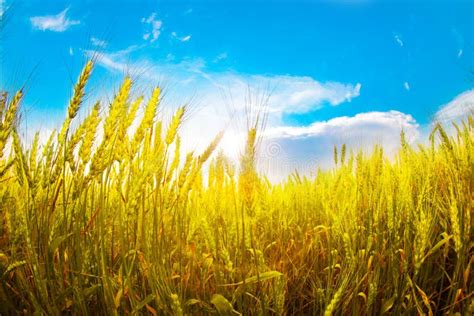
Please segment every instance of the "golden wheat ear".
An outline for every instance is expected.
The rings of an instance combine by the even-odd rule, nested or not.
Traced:
[[[8,140],[8,139],[16,125],[16,118],[21,101],[24,93],[20,89],[15,95],[9,104],[4,115],[3,122],[1,120],[2,118],[0,114],[0,158],[4,157],[3,156],[3,151]],[[4,112],[6,107],[7,99],[7,95],[5,92],[2,96],[1,105],[2,103],[2,112]]]
[[[1,124],[3,120],[3,116],[6,106],[8,95],[9,94],[5,91],[0,94],[0,124]]]
[[[92,111],[87,118],[84,123],[84,136],[82,140],[82,144],[79,150],[79,156],[83,163],[86,163],[90,160],[91,152],[96,135],[97,128],[101,120],[99,114],[100,116],[100,104],[101,103],[97,102],[94,107]]]
[[[186,106],[183,106],[179,108],[178,109],[174,115],[168,128],[165,138],[165,142],[168,146],[169,145],[173,142],[177,134],[179,128],[182,122],[182,120],[186,110]]]
[[[73,96],[70,101],[67,112],[67,116],[58,135],[59,144],[63,145],[66,140],[67,135],[70,125],[72,121],[76,116],[79,110],[84,98],[85,94],[85,87],[89,79],[93,69],[93,61],[88,61],[83,69],[75,86]]]
[[[132,150],[132,154],[135,154],[144,137],[145,137],[146,132],[152,128],[156,114],[159,104],[161,89],[157,86],[153,91],[149,101],[145,109],[145,112],[141,121],[134,134],[132,143],[131,144]]]

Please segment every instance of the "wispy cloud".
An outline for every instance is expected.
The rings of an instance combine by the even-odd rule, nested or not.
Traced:
[[[403,47],[404,45],[404,43],[400,35],[399,34],[395,34],[394,37],[395,41],[401,46],[399,47]]]
[[[148,25],[148,29],[143,36],[144,41],[145,40],[149,40],[151,43],[157,40],[161,32],[162,22],[162,21],[157,19],[157,15],[156,13],[152,13],[148,18],[142,18],[141,22],[147,25]]]
[[[101,40],[95,37],[91,37],[91,41],[92,45],[97,47],[104,48],[107,46],[107,42],[105,40]]]
[[[66,8],[61,12],[55,15],[37,16],[29,18],[34,29],[37,29],[43,31],[47,30],[57,32],[64,32],[72,26],[80,24],[80,20],[72,20],[67,17],[67,15],[69,8]]]
[[[143,61],[131,63],[129,57],[117,52],[108,54],[100,53],[101,58],[97,61],[103,66],[112,70],[118,70],[122,71],[133,68],[141,69],[148,68],[148,78],[152,79],[156,73],[160,79],[164,76],[180,81],[189,78],[196,78],[195,85],[205,92],[212,90],[224,90],[234,96],[245,97],[250,92],[267,91],[270,95],[271,106],[268,111],[275,114],[290,113],[304,113],[316,110],[326,105],[336,106],[360,96],[361,83],[350,84],[332,81],[326,82],[320,82],[309,76],[269,75],[259,75],[231,72],[214,72],[207,70],[205,62],[200,59],[188,60],[177,63],[155,63],[148,61]],[[88,54],[94,54],[90,50]],[[248,91],[253,89],[256,91]]]
[[[410,86],[408,82],[404,82],[404,86],[405,90],[410,91]]]
[[[228,56],[227,52],[223,52],[223,53],[218,54],[214,60],[214,62],[216,62],[227,59],[228,57]]]
[[[3,15],[5,10],[5,2],[4,0],[0,0],[0,19]]]
[[[171,35],[174,38],[182,42],[186,42],[190,40],[192,36],[190,35],[185,36],[181,37],[178,36],[176,32],[172,32]]]
[[[457,44],[458,49],[457,52],[457,57],[460,59],[464,52],[465,42],[465,41],[464,37],[461,32],[459,32],[456,28],[452,28],[451,31],[452,34]]]
[[[188,35],[183,37],[179,40],[182,42],[186,42],[190,40],[191,39],[191,35]]]
[[[98,58],[99,64],[110,71],[115,71],[123,74],[123,73],[127,71],[132,70],[133,66],[128,63],[129,58],[130,54],[144,47],[145,44],[141,45],[132,45],[124,49],[120,50],[110,53],[106,53],[101,51],[91,50],[84,50],[84,54],[89,58]]]
[[[361,83],[320,82],[311,77],[282,75],[260,75],[241,73],[229,71],[221,72],[214,72],[207,69],[205,61],[201,59],[193,59],[176,62],[164,61],[160,63],[143,60],[132,62],[131,56],[118,53],[100,53],[98,63],[115,74],[120,75],[124,73],[139,74],[137,79],[147,86],[151,84],[162,83],[173,88],[167,91],[167,100],[172,100],[173,104],[186,104],[191,100],[197,110],[183,131],[183,147],[189,149],[203,149],[222,128],[227,130],[222,146],[226,153],[233,157],[238,157],[241,141],[245,139],[240,133],[245,121],[246,107],[249,103],[258,106],[264,103],[268,104],[268,128],[274,128],[283,126],[283,115],[293,113],[303,113],[316,110],[325,106],[337,106],[359,96],[361,88]]]
[[[440,109],[436,112],[435,117],[435,121],[439,121],[445,123],[453,121],[464,118],[468,113],[474,113],[474,89],[471,89],[462,93],[457,96],[450,102],[440,107]]]
[[[169,62],[171,62],[175,60],[175,56],[171,53],[168,53],[166,57],[166,61]]]
[[[72,47],[70,45],[69,50],[69,55],[72,56],[74,55],[74,51]]]

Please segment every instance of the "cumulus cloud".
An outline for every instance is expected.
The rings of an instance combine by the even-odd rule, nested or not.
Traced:
[[[404,129],[411,130],[413,126],[417,126],[415,119],[411,115],[392,110],[387,112],[373,112],[359,113],[352,117],[344,116],[331,119],[327,121],[315,122],[307,126],[300,126],[296,127],[290,126],[284,126],[271,128],[267,132],[267,136],[271,138],[298,138],[313,137],[321,135],[335,135],[358,139],[360,135],[366,133],[368,128],[375,128],[379,130],[386,128],[399,130]],[[407,140],[416,139],[419,134],[407,132]],[[358,135],[354,135],[351,130],[359,130]]]
[[[49,30],[55,32],[64,32],[72,26],[80,24],[80,20],[72,20],[67,17],[67,15],[69,8],[66,8],[61,12],[55,15],[37,16],[29,18],[34,29],[37,29],[43,31]]]
[[[345,144],[354,150],[371,148],[375,144],[382,144],[387,155],[395,153],[398,148],[401,129],[405,131],[408,141],[413,142],[420,138],[419,126],[411,115],[396,111],[359,113],[358,115],[337,117],[326,121],[318,121],[306,126],[286,126],[282,118],[284,114],[314,111],[325,106],[338,106],[359,96],[361,89],[361,83],[322,82],[307,76],[271,75],[257,75],[233,72],[212,72],[207,69],[205,61],[198,59],[171,63],[167,62],[159,63],[144,60],[130,64],[131,57],[125,53],[128,49],[118,53],[101,55],[98,63],[112,72],[120,75],[128,70],[134,73],[133,69],[147,69],[146,73],[141,73],[141,79],[147,82],[172,82],[161,107],[164,117],[170,117],[174,106],[191,103],[193,107],[192,117],[185,122],[182,132],[183,152],[190,150],[202,151],[220,130],[227,131],[219,147],[234,160],[238,159],[245,142],[245,131],[246,105],[266,105],[269,112],[267,126],[260,150],[259,169],[273,181],[278,181],[296,169],[303,174],[310,174],[320,167],[326,168],[332,166],[332,146]]]
[[[177,63],[167,62],[159,63],[142,60],[133,64],[127,50],[114,53],[99,53],[98,63],[111,71],[121,75],[125,73],[140,74],[138,79],[150,83],[167,82],[174,88],[167,92],[169,99],[177,103],[187,103],[191,97],[199,110],[199,120],[201,127],[195,131],[194,135],[199,135],[203,139],[209,139],[229,122],[222,119],[231,117],[236,121],[244,121],[246,106],[250,104],[255,105],[267,104],[269,125],[275,126],[281,123],[282,115],[287,114],[314,111],[325,106],[336,106],[360,96],[361,83],[320,82],[311,77],[305,76],[273,75],[257,75],[233,72],[213,72],[206,69],[206,64],[202,59],[186,60]],[[93,51],[85,51],[91,56],[97,53]]]
[[[440,107],[440,108],[436,113],[434,119],[443,123],[446,123],[464,118],[468,113],[474,113],[474,89],[471,89],[462,93],[457,96],[450,102]]]
[[[152,13],[148,18],[142,18],[141,22],[147,25],[148,25],[148,29],[143,36],[143,40],[148,40],[152,43],[157,40],[161,32],[162,22],[162,21],[157,19],[157,15],[156,13]]]
[[[260,169],[274,181],[280,180],[290,173],[296,170],[302,174],[310,175],[316,171],[318,167],[327,168],[333,166],[333,146],[337,145],[339,149],[343,143],[351,150],[357,151],[361,150],[365,152],[372,149],[375,144],[383,146],[386,155],[391,158],[399,149],[401,130],[405,132],[407,141],[413,143],[420,138],[419,126],[416,121],[411,115],[396,111],[389,111],[385,112],[372,112],[360,113],[351,117],[346,116],[338,117],[325,121],[319,121],[306,126],[281,126],[268,129],[261,147],[261,157],[259,163]]]

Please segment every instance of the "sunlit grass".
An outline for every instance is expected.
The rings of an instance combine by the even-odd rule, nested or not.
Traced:
[[[428,146],[410,147],[401,134],[401,148],[395,160],[387,160],[381,147],[375,147],[370,155],[335,147],[336,169],[318,173],[314,180],[293,174],[282,184],[273,184],[257,173],[255,163],[258,153],[259,121],[249,126],[247,142],[238,166],[216,151],[223,134],[218,135],[203,153],[181,153],[179,130],[187,108],[179,108],[169,123],[155,119],[160,100],[160,89],[155,89],[148,100],[130,100],[133,83],[128,77],[107,109],[97,104],[83,121],[71,127],[79,110],[93,65],[88,62],[76,84],[65,121],[58,134],[54,133],[41,147],[37,137],[27,149],[17,134],[15,120],[22,93],[9,97],[5,92],[0,101],[0,212],[2,223],[0,234],[0,313],[87,314],[194,314],[334,314],[456,314],[470,315],[474,312],[472,266],[474,260],[472,224],[474,172],[474,120],[470,114],[450,137],[440,124],[433,129]],[[145,105],[144,115],[137,118],[138,108]]]

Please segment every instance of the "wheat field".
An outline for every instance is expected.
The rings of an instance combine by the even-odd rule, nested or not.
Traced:
[[[319,172],[312,178],[293,174],[280,184],[272,183],[257,172],[258,142],[261,132],[259,119],[250,125],[240,161],[235,163],[219,151],[220,132],[203,152],[181,152],[180,128],[188,109],[181,106],[168,123],[157,118],[161,98],[159,88],[152,89],[150,97],[132,99],[133,81],[126,77],[111,104],[96,104],[82,122],[77,119],[94,63],[90,60],[83,69],[76,84],[61,128],[51,134],[47,142],[40,144],[38,135],[28,145],[20,139],[17,118],[23,95],[22,91],[12,94],[3,93],[0,100],[0,212],[0,314],[147,315],[403,315],[470,315],[474,314],[473,275],[474,254],[473,207],[474,165],[474,117],[469,115],[448,134],[446,126],[434,125],[428,145],[410,146],[402,133],[399,137],[401,146],[395,159],[386,158],[382,147],[375,146],[369,155],[343,147],[334,149],[335,169]],[[139,108],[144,110],[136,124]]]

